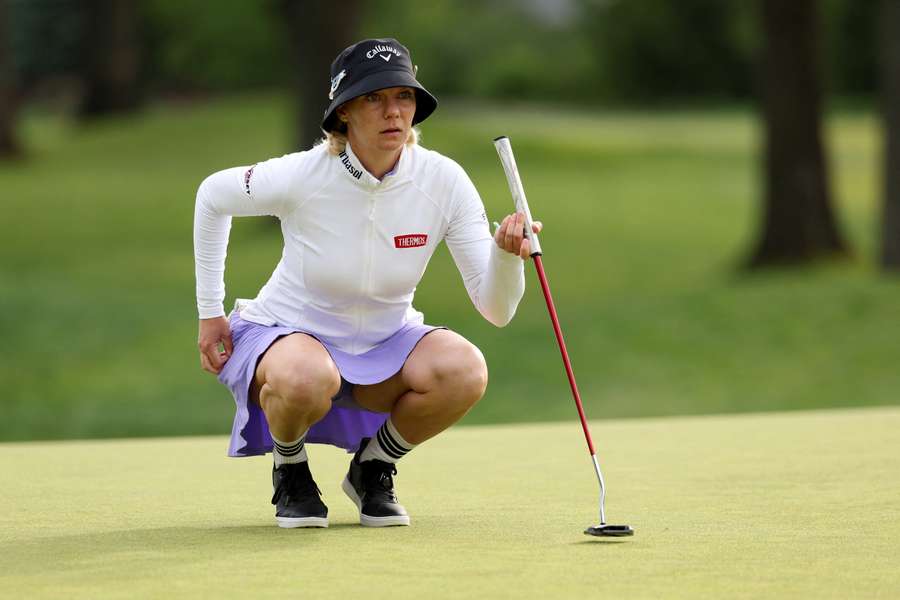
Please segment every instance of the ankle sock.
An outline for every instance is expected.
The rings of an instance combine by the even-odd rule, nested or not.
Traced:
[[[368,444],[360,456],[360,462],[364,462],[370,460],[375,459],[390,463],[394,463],[404,456],[416,446],[406,441],[399,433],[389,418],[382,426]]]
[[[308,459],[305,447],[305,443],[306,431],[299,438],[291,442],[284,442],[272,436],[273,442],[273,453],[275,466],[276,468],[284,464],[293,464],[307,461]]]

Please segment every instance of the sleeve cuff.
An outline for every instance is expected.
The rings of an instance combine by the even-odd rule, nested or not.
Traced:
[[[207,319],[214,318],[226,315],[223,304],[219,303],[217,306],[209,307],[202,307],[198,306],[198,313],[199,319]]]

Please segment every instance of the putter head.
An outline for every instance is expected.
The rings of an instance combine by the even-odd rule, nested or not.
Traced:
[[[614,525],[603,524],[589,527],[583,532],[587,535],[602,537],[624,537],[634,535],[634,530],[628,525]]]

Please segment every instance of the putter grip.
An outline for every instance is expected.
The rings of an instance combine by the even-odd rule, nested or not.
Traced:
[[[519,174],[511,145],[508,137],[501,136],[494,139],[494,144],[499,156],[515,203],[516,211],[524,213],[525,219],[525,237],[530,240],[531,250],[531,257],[542,254],[538,235],[534,233],[532,227],[533,221]]]

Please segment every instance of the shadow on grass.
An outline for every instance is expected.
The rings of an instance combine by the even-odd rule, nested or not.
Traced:
[[[356,523],[333,523],[327,528],[309,528],[283,529],[271,524],[225,526],[171,527],[121,530],[44,537],[0,543],[0,556],[16,556],[18,565],[15,575],[26,575],[44,572],[51,567],[55,570],[74,570],[120,568],[136,563],[181,564],[227,557],[239,557],[248,553],[273,552],[296,557],[315,550],[322,543],[337,536],[357,534],[363,529]]]

